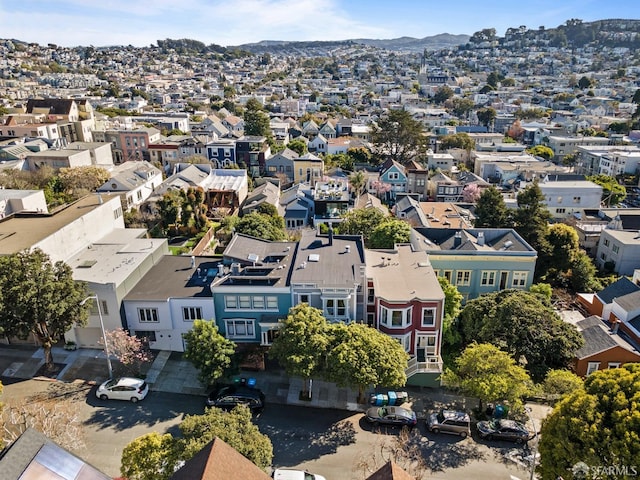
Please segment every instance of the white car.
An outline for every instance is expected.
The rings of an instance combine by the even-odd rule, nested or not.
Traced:
[[[103,400],[111,399],[131,401],[133,404],[145,398],[149,390],[148,384],[144,380],[130,377],[121,377],[109,380],[99,386],[96,392],[96,396]]]
[[[274,480],[327,480],[323,476],[311,473],[301,470],[275,469],[272,475]]]

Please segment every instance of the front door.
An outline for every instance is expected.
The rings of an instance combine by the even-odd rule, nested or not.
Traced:
[[[508,272],[501,272],[500,281],[500,290],[503,290],[507,288]]]
[[[416,358],[418,362],[426,362],[428,357],[437,355],[437,334],[417,334],[416,339]]]

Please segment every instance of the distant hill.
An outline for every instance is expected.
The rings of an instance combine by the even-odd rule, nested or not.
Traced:
[[[285,53],[303,50],[312,50],[316,51],[357,44],[366,45],[394,51],[410,51],[421,52],[425,50],[448,48],[465,44],[469,41],[470,35],[453,35],[446,33],[422,38],[404,37],[393,39],[352,39],[341,41],[282,41],[268,40],[255,43],[244,44],[228,48],[236,48],[257,54],[264,53]]]

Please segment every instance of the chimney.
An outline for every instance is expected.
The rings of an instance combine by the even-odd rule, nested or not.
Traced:
[[[462,235],[460,231],[459,231],[455,233],[454,238],[454,248],[456,248],[460,246],[462,242]]]
[[[484,246],[485,244],[484,232],[479,232],[477,236],[477,244],[480,246]]]

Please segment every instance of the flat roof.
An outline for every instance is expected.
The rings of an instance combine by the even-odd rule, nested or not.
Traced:
[[[410,245],[398,245],[395,250],[365,250],[367,268],[366,266],[367,277],[373,279],[376,294],[385,300],[403,302],[413,299],[426,300],[439,300],[444,299],[444,295],[430,262],[428,254],[423,251],[413,251]]]
[[[86,196],[67,206],[50,214],[37,214],[26,216],[21,215],[8,217],[0,221],[0,255],[9,255],[30,248],[74,221],[102,205],[97,195],[92,194]],[[120,201],[117,195],[100,194],[106,201],[116,197]]]

